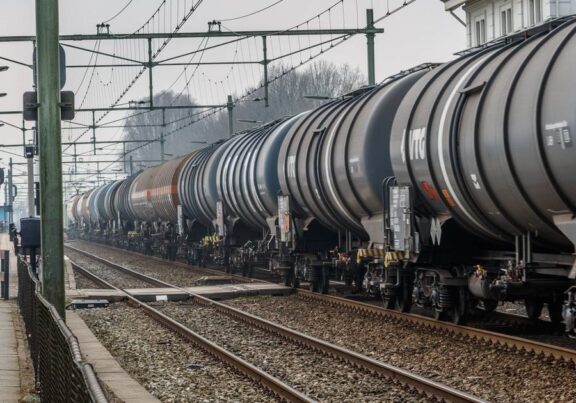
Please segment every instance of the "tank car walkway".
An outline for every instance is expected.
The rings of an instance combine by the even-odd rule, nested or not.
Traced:
[[[0,298],[0,402],[5,403],[18,402],[23,395],[22,393],[26,383],[33,382],[31,368],[31,363],[26,356],[28,352],[23,332],[20,326],[18,306],[16,300],[18,291],[17,262],[8,234],[1,233],[0,236],[0,250],[10,250],[10,272],[9,281],[10,289],[9,293],[10,299],[6,301]]]

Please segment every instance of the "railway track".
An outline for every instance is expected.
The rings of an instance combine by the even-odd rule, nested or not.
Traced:
[[[413,313],[403,313],[376,305],[337,296],[315,293],[299,288],[295,293],[303,297],[331,305],[336,305],[348,312],[360,312],[389,320],[408,323],[418,326],[424,329],[434,329],[454,336],[465,337],[482,342],[488,342],[495,345],[505,346],[520,351],[525,351],[536,355],[560,360],[576,366],[576,350],[493,331],[471,326],[456,325],[450,322],[438,321],[430,317]],[[529,331],[542,325],[549,325],[548,322],[537,323],[520,315],[494,311],[491,315],[490,324],[511,327],[521,331]],[[169,262],[162,258],[145,256],[164,265],[169,264],[190,271],[200,271],[213,275],[223,275],[222,270],[211,268],[196,268],[182,262]],[[111,265],[116,264],[77,248],[66,246],[66,247],[94,258]],[[250,279],[234,274],[229,274],[240,281],[267,282],[260,279]],[[117,251],[141,258],[142,254],[135,252],[112,248]],[[152,285],[170,288],[168,283],[158,283]],[[126,271],[126,268],[120,265],[116,265],[118,270]]]
[[[298,288],[295,293],[302,298],[337,307],[342,310],[351,313],[360,313],[397,322],[408,323],[424,330],[433,329],[454,336],[464,337],[482,342],[487,342],[499,346],[504,346],[518,351],[531,353],[535,355],[562,361],[571,365],[576,365],[576,350],[569,349],[513,336],[467,326],[457,325],[450,322],[438,321],[432,318],[411,313],[404,313],[365,303],[336,296],[315,293]]]
[[[297,292],[301,295],[315,295],[319,298],[326,297],[333,302],[330,298],[338,298],[342,302],[349,301],[354,309],[360,306],[370,306],[380,313],[376,315],[381,317],[383,312],[388,312],[387,318],[399,321],[403,319],[412,318],[409,323],[421,323],[424,327],[431,328],[437,325],[436,329],[445,330],[449,333],[459,335],[463,334],[481,341],[490,340],[492,334],[502,336],[501,340],[494,339],[495,343],[512,347],[516,344],[519,351],[531,351],[537,354],[562,359],[567,362],[572,362],[576,364],[575,350],[559,347],[561,351],[557,351],[552,354],[546,354],[550,349],[541,347],[556,347],[552,345],[530,340],[524,338],[472,326],[459,326],[451,323],[439,321],[427,316],[413,313],[402,313],[394,310],[390,310],[374,304],[358,301],[348,298],[325,295],[310,292],[300,287]],[[495,311],[490,313],[483,324],[490,328],[501,327],[507,330],[513,328],[515,332],[526,332],[541,331],[544,327],[547,331],[559,329],[551,327],[551,322],[543,320],[535,321],[519,314]],[[190,272],[200,271],[210,275],[222,275],[224,271],[216,268],[202,268],[182,262],[168,261],[159,257],[151,256],[145,256],[137,252],[110,247],[115,251],[139,258],[145,258],[156,262],[181,268]],[[267,280],[248,278],[234,274],[226,274],[240,281],[267,283]],[[81,253],[87,252],[68,245],[66,247]],[[467,329],[472,329],[476,332],[463,330],[459,332],[454,330],[458,328]],[[516,343],[516,339],[522,342]]]
[[[203,276],[210,276],[227,277],[230,283],[244,283],[265,282],[262,280],[257,280],[233,274],[223,273],[222,271],[209,268],[193,267],[184,263],[178,262],[170,262],[154,256],[147,256],[134,252],[111,247],[110,249],[128,256],[132,256],[137,259],[136,266],[141,258],[149,261],[153,261],[186,270],[172,270],[173,273],[179,271],[180,276],[176,276],[178,281],[187,286],[195,285],[193,280],[199,279]],[[154,277],[146,275],[125,266],[117,265],[116,269],[128,275],[131,275],[144,281],[148,281],[150,285],[163,287],[166,285],[162,281],[154,283]],[[77,248],[67,243],[64,248],[88,257],[101,263],[112,266],[116,263],[101,257],[82,249]],[[186,279],[182,280],[182,274],[185,274]]]
[[[91,256],[94,260],[127,274],[132,274],[138,279],[160,287],[174,288],[189,294],[193,302],[201,306],[209,307],[237,321],[272,334],[313,351],[318,352],[397,383],[410,390],[414,389],[428,398],[434,398],[439,400],[457,402],[479,402],[483,400],[468,394],[394,366],[389,365],[366,356],[258,317],[210,299],[189,292],[182,288],[142,274],[97,256],[82,252],[86,256]],[[257,382],[263,381],[264,387],[282,399],[292,401],[310,401],[311,399],[275,378],[204,338],[158,310],[137,300],[129,293],[109,283],[73,262],[73,266],[84,275],[100,285],[118,290],[124,293],[130,304],[140,307],[150,316],[205,350]]]
[[[245,361],[195,332],[189,329],[173,319],[147,304],[142,302],[135,298],[127,291],[116,286],[96,275],[72,261],[73,268],[94,282],[105,288],[113,289],[124,293],[129,304],[140,309],[150,317],[167,328],[178,334],[188,341],[199,347],[212,356],[228,365],[263,387],[281,400],[297,402],[312,402],[314,401],[283,382]],[[129,272],[139,279],[143,279],[142,275],[129,269],[124,268],[123,272],[127,273]],[[147,281],[151,284],[160,285],[159,280],[148,278]],[[95,260],[101,261],[97,257]]]

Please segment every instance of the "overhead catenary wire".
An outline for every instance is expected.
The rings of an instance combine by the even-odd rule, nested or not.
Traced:
[[[191,121],[183,124],[163,134],[165,138],[184,129],[215,114],[224,110],[224,108],[216,108],[214,109],[194,113],[167,123],[167,125],[171,125],[180,121],[188,119],[192,119]],[[316,55],[312,54],[307,58],[306,62],[302,61],[297,66],[293,66],[283,71],[278,75],[269,80],[269,83],[274,82],[289,73],[293,71],[298,67],[312,60],[326,52],[326,50],[322,49]],[[333,48],[348,39],[348,36],[344,35],[339,37],[320,42],[300,50],[300,51],[311,50],[317,47],[332,42],[329,49]],[[263,84],[262,84],[250,90],[244,95],[239,97],[238,100],[243,100],[263,88]],[[150,144],[157,142],[157,139],[154,139],[128,151],[132,152],[145,147]],[[333,6],[332,6],[322,12],[327,12],[326,10],[331,10]],[[343,3],[342,1],[338,1],[335,5]],[[203,115],[198,118],[194,119],[193,118],[200,115]],[[222,86],[222,82],[216,83]],[[117,162],[121,162],[121,158],[119,158]],[[314,20],[312,18],[308,20]],[[283,57],[279,57],[276,60]]]
[[[142,67],[129,83],[112,103],[109,108],[112,108],[118,104],[143,74],[147,67]],[[171,34],[177,33],[203,1],[204,0],[193,0],[189,10],[181,19],[173,30]],[[156,11],[135,33],[137,33],[145,29],[150,30],[150,21],[153,24],[156,17],[159,13],[162,7],[166,5],[167,0],[163,0],[162,2]],[[152,59],[156,58],[168,44],[174,36],[170,36],[164,40],[160,46],[153,52]],[[108,115],[110,111],[106,111],[99,116],[97,120],[98,123],[106,116]],[[75,138],[74,142],[77,141],[90,131],[89,129]],[[71,146],[69,146],[63,151],[65,151]]]
[[[273,3],[260,9],[250,13],[232,18],[222,19],[217,20],[221,22],[226,22],[233,21],[249,17],[260,13],[267,10],[284,1],[285,0],[278,0]]]
[[[373,23],[375,24],[387,18],[401,10],[406,7],[415,2],[417,0],[404,0],[403,4],[402,4],[395,8],[391,10],[390,11],[389,4],[386,14],[379,18],[375,19]]]
[[[291,37],[289,40],[286,53],[282,50],[283,44],[279,39],[276,39],[277,44],[272,42],[270,51],[273,50],[278,53],[267,59],[270,63],[286,58],[290,58],[292,66],[288,67],[282,66],[281,73],[267,81],[271,83],[290,73],[300,66],[318,57],[347,40],[350,36],[345,35],[336,37],[332,33],[329,39],[325,37],[319,43],[315,40],[313,44],[308,37],[309,45],[304,47],[298,46],[296,50],[292,49]],[[189,70],[183,69],[179,76],[179,80],[184,76],[185,85],[183,87],[181,93],[190,92],[190,84],[196,88],[198,84],[212,82],[207,91],[214,97],[214,89],[217,93],[223,91],[233,92],[239,82],[242,88],[249,86],[249,83],[245,83],[240,79],[236,79],[234,74],[239,74],[238,70],[247,69],[252,72],[253,82],[257,82],[253,74],[255,67],[253,64],[249,66],[243,65],[242,68],[236,69],[233,67],[229,68],[225,78],[220,80],[214,80],[213,78],[203,75],[206,80],[198,80],[197,74],[188,74]],[[177,132],[189,126],[205,119],[215,114],[224,110],[224,108],[216,108],[190,114],[184,117],[179,117],[176,121],[166,122],[166,125],[172,125],[176,122],[181,121],[185,122],[181,125],[175,127],[170,131],[164,135]],[[317,15],[289,29],[300,29],[306,23],[308,27],[312,21],[320,27],[327,23],[331,28],[334,22],[334,7],[343,4],[344,0],[339,0],[323,11],[319,14],[325,13],[324,20],[322,23]],[[239,100],[243,100],[263,88],[262,84],[255,87],[249,88],[245,93],[235,99]],[[243,55],[245,51],[243,44],[237,44],[235,54],[243,59]],[[256,49],[256,53],[260,53],[257,45],[259,37],[253,37],[252,43]],[[202,49],[202,41],[199,47],[196,51],[203,55],[207,49]],[[148,144],[143,144],[132,150],[127,150],[129,153],[145,146]],[[300,60],[293,61],[293,55],[300,55]],[[309,55],[303,59],[301,54],[306,51]],[[320,48],[319,52],[313,54],[312,49]],[[343,23],[345,23],[345,13],[343,9],[342,18]],[[152,111],[142,111],[137,114],[147,114]],[[242,36],[237,39],[242,41],[248,37]],[[199,71],[199,63],[195,67],[195,71]],[[125,117],[117,120],[122,121],[130,117]],[[251,45],[246,49],[251,53]],[[158,140],[151,140],[148,145],[156,141]],[[225,26],[223,28],[231,31],[231,29]],[[195,95],[199,91],[194,91]],[[408,3],[415,2],[413,0]],[[117,162],[121,162],[120,158]]]
[[[339,0],[331,5],[331,6],[323,10],[316,15],[308,19],[307,21],[311,21],[315,19],[317,19],[322,15],[328,13],[332,14],[331,13],[333,8],[339,5],[343,4],[343,0]],[[300,22],[302,23],[292,26],[294,27],[288,28],[288,30],[293,29],[299,29],[299,27],[303,25],[305,22]],[[135,81],[142,75],[143,71],[141,71],[136,77],[133,81]],[[101,119],[109,113],[105,113],[98,118],[99,123]],[[254,76],[254,70],[254,66],[251,66],[250,71],[251,69],[252,76]],[[213,95],[212,94],[212,98],[215,98],[214,93],[214,89],[210,89],[210,91]],[[127,91],[123,91],[120,96],[119,98],[124,96],[126,92]],[[187,87],[186,87],[182,89],[181,94],[182,92],[187,91]],[[154,21],[154,17],[151,17],[148,22],[153,21]],[[230,82],[226,82],[226,86],[230,86]],[[191,77],[186,81],[190,82],[192,77]],[[292,52],[289,52],[288,55],[292,55]],[[253,78],[253,82],[256,82],[254,77]],[[132,83],[127,86],[129,87],[134,83]],[[243,38],[239,38],[239,40],[245,39]],[[233,68],[231,68],[230,71],[233,71]],[[230,74],[231,73],[226,74],[229,76]],[[143,27],[145,27],[146,28],[144,23]],[[148,29],[149,27],[150,23],[149,25],[148,23]],[[250,51],[250,48],[247,49]],[[279,31],[277,32],[281,32],[283,31]],[[218,46],[220,45],[215,45]],[[202,52],[204,51],[203,49]],[[310,57],[312,56],[311,54]],[[302,65],[302,60],[301,63]],[[232,91],[227,91],[230,92]]]
[[[119,16],[132,4],[133,0],[129,0],[118,12],[111,17],[101,23],[104,24],[111,22]]]

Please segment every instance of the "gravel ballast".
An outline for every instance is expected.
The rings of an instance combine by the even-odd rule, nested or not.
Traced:
[[[92,259],[85,257],[81,254],[67,249],[66,255],[73,261],[87,270],[106,281],[115,286],[124,289],[148,288],[153,287],[152,285],[136,278],[128,274],[123,273],[118,270],[109,267]]]
[[[156,260],[124,253],[116,249],[108,248],[98,245],[94,245],[90,243],[77,241],[72,244],[74,247],[96,255],[105,259],[153,278],[181,287],[190,287],[198,285],[197,281],[203,277],[208,276],[214,276],[214,273],[208,272],[198,268],[185,268],[175,265],[169,261],[161,262]]]
[[[340,361],[312,351],[228,317],[209,307],[200,306],[192,303],[153,303],[154,307],[184,324],[193,330],[274,376],[303,393],[319,401],[340,402],[387,402],[426,401],[416,393],[407,391],[389,381],[370,374]]]
[[[164,402],[268,402],[273,401],[272,397],[243,377],[165,328],[161,326],[137,309],[121,304],[114,304],[107,308],[77,311],[97,337],[127,372],[151,393]]]
[[[76,284],[76,289],[102,289],[102,287],[94,282],[90,279],[80,273],[76,271],[74,271],[75,282]]]
[[[431,331],[425,331],[406,324],[397,324],[361,315],[340,311],[336,308],[304,300],[295,296],[285,297],[268,297],[262,296],[225,301],[231,306],[338,345],[405,369],[487,400],[501,402],[551,402],[576,400],[576,371],[556,362],[545,362],[540,358],[511,351],[486,344],[459,339]]]

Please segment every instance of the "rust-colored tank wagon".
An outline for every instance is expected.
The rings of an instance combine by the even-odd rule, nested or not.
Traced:
[[[166,221],[177,222],[177,207],[180,203],[178,192],[178,182],[182,168],[190,156],[186,156],[181,158],[169,161],[161,165],[147,169],[138,175],[131,186],[129,198],[130,206],[137,220],[148,222],[161,221]]]
[[[154,176],[157,175],[158,167],[152,167],[141,172],[134,180],[130,187],[128,198],[128,202],[136,220],[140,221],[151,222],[157,221],[151,201],[151,189],[153,185]]]
[[[151,189],[151,203],[158,219],[165,221],[177,222],[177,207],[180,203],[178,191],[178,183],[183,166],[185,165],[190,156],[186,156],[178,159],[172,160],[158,167],[156,174],[153,178],[153,185]]]

